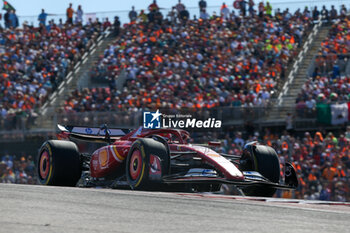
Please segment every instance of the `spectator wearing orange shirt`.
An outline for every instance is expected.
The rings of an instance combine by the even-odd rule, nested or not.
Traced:
[[[333,179],[337,174],[337,169],[333,167],[332,167],[330,162],[327,162],[326,164],[326,168],[324,169],[322,173],[322,177],[328,180],[328,181],[332,181]]]
[[[68,24],[73,24],[73,17],[74,11],[72,7],[72,3],[70,3],[69,6],[66,11],[67,21]]]
[[[314,144],[317,145],[315,144],[319,145],[323,143],[323,137],[321,133],[322,132],[316,132],[314,138]]]

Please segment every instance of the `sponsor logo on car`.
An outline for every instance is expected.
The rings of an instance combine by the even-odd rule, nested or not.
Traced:
[[[105,168],[109,165],[108,164],[109,155],[106,149],[102,149],[101,151],[100,149],[99,156],[99,162],[101,169]]]
[[[87,134],[92,134],[92,132],[93,132],[91,128],[86,128],[85,131]]]

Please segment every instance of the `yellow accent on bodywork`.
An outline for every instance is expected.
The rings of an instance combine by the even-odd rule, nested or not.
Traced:
[[[52,174],[52,153],[51,148],[49,144],[46,144],[46,147],[49,155],[50,167],[49,173],[46,181],[45,184],[46,186],[49,182]]]
[[[145,167],[145,162],[143,162],[142,171],[141,170],[141,175],[138,181],[135,185],[135,187],[138,187],[141,182],[141,181],[143,178]],[[144,159],[146,157],[145,153],[144,148],[145,147],[141,146],[141,154]]]
[[[114,147],[113,145],[113,149],[117,157],[118,157],[122,162],[125,158],[121,156],[118,152],[115,145]]]

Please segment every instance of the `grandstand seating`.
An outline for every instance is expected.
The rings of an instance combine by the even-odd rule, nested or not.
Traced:
[[[23,124],[29,124],[28,119],[32,120],[37,114],[33,111],[46,101],[49,93],[56,89],[59,84],[65,77],[86,50],[102,31],[100,24],[79,25],[81,24],[72,25],[64,24],[56,25],[52,21],[48,27],[35,28],[26,26],[22,29],[12,30],[8,29],[0,31],[0,73],[1,77],[0,82],[0,127],[3,129],[18,128],[22,128]]]
[[[95,80],[101,79],[110,81],[110,91],[96,94],[94,89],[77,90],[68,98],[64,107],[65,111],[89,111],[97,109],[103,111],[118,109],[125,110],[131,110],[145,108],[163,108],[167,107],[179,109],[183,107],[192,108],[210,108],[220,106],[267,106],[272,95],[276,92],[277,86],[284,78],[288,66],[295,57],[298,47],[313,25],[311,19],[301,14],[291,15],[286,12],[275,18],[246,17],[243,24],[241,17],[234,17],[226,21],[218,17],[213,17],[209,20],[199,20],[176,23],[171,23],[165,20],[160,24],[146,23],[131,23],[126,25],[122,33],[110,46],[91,71],[91,78]],[[122,91],[115,90],[114,82],[123,69],[127,71],[127,81]]]
[[[350,73],[347,72],[346,68],[349,64],[350,40],[350,22],[347,17],[339,18],[339,21],[333,25],[329,32],[328,37],[324,39],[320,46],[319,52],[315,59],[315,68],[312,75],[309,79],[303,86],[301,91],[296,101],[298,108],[301,109],[303,102],[307,102],[307,108],[314,108],[316,103],[324,102],[322,103],[339,102],[346,102],[350,101]]]

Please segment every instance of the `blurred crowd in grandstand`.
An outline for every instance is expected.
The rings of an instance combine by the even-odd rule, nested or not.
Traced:
[[[271,133],[267,128],[262,132],[247,132],[246,134],[236,131],[234,133],[225,135],[220,148],[217,149],[221,152],[231,154],[241,154],[243,147],[246,142],[257,140],[273,147],[277,152],[279,157],[281,169],[281,177],[284,176],[283,170],[285,162],[289,161],[292,162],[297,171],[299,186],[297,190],[293,191],[279,191],[275,194],[278,197],[317,200],[340,201],[350,201],[350,126],[348,126],[346,131],[341,131],[338,138],[331,132],[317,132],[313,135],[306,131],[301,137],[293,136],[285,131],[283,134]],[[20,157],[5,155],[0,163],[0,182],[9,183],[25,183],[32,184],[36,183],[34,165],[32,156],[20,156]],[[215,133],[194,133],[192,142],[199,143],[206,143],[211,140],[216,140],[220,136]]]
[[[20,157],[6,155],[1,157],[0,166],[0,183],[7,183],[30,184],[35,184],[37,183],[35,170],[35,166],[33,158],[31,155],[24,155]]]
[[[350,40],[350,22],[349,17],[344,17],[346,9],[342,9],[339,17],[337,11],[333,9],[335,13],[331,18],[336,18],[339,20],[332,25],[328,35],[321,44],[318,54],[315,58],[314,69],[313,73],[303,86],[301,91],[296,100],[296,109],[301,113],[305,110],[310,113],[315,112],[317,103],[342,103],[350,101],[350,78],[349,74]]]
[[[267,106],[271,97],[276,91],[277,85],[285,76],[288,66],[297,54],[298,48],[313,25],[313,20],[305,13],[297,12],[293,14],[287,9],[272,16],[270,4],[262,8],[258,15],[251,9],[249,15],[241,16],[234,11],[230,11],[225,3],[221,6],[220,14],[208,15],[205,11],[205,5],[200,5],[200,19],[190,19],[185,6],[179,1],[165,19],[155,1],[149,7],[150,14],[146,15],[142,10],[139,14],[133,9],[129,12],[130,23],[125,24],[120,34],[91,69],[90,74],[93,81],[107,81],[111,87],[104,89],[88,88],[74,91],[65,103],[64,110],[69,112],[124,110],[134,111],[143,108],[209,108],[221,106]],[[117,78],[123,76],[127,79],[123,89],[116,89],[115,82]],[[255,2],[250,1],[252,8]]]
[[[155,0],[148,8],[148,12],[144,11],[138,12],[133,8],[129,13],[130,22],[121,27],[117,16],[114,23],[116,39],[106,50],[90,71],[92,81],[104,81],[109,84],[109,88],[87,88],[73,92],[67,99],[62,112],[104,111],[118,110],[127,111],[136,111],[143,108],[211,108],[221,106],[255,106],[264,107],[269,105],[269,101],[285,78],[290,63],[294,60],[300,46],[315,22],[322,16],[328,21],[340,20],[332,28],[330,35],[322,44],[320,55],[316,60],[316,67],[313,77],[305,84],[302,92],[297,100],[298,106],[314,108],[316,101],[335,98],[342,100],[349,98],[349,78],[343,75],[347,56],[338,53],[346,53],[349,46],[347,40],[349,24],[346,16],[347,10],[343,5],[339,12],[333,7],[329,11],[324,7],[319,11],[316,6],[311,12],[308,8],[291,13],[288,8],[282,11],[278,9],[274,11],[269,3],[246,1],[234,6],[238,11],[231,11],[224,2],[219,12],[209,15],[206,11],[206,4],[204,0],[199,1],[199,17],[190,17],[185,5],[179,1],[166,16],[162,15]],[[55,89],[100,33],[113,24],[107,19],[102,22],[89,20],[83,25],[83,11],[80,5],[75,11],[70,3],[66,13],[67,17],[65,23],[61,20],[57,23],[52,20],[46,23],[47,14],[43,8],[38,18],[40,25],[37,29],[24,23],[21,29],[17,28],[18,20],[14,9],[9,9],[4,17],[6,29],[0,29],[2,69],[0,111],[0,128],[22,128],[33,123],[38,114],[33,109],[38,109],[46,100],[49,94]],[[127,79],[123,88],[116,88],[117,77]]]
[[[38,19],[41,23],[39,28],[35,28],[24,23],[22,28],[16,28],[17,26],[12,24],[11,17],[8,17],[9,22],[5,22],[6,29],[0,28],[0,129],[6,129],[17,128],[21,129],[33,122],[37,115],[34,110],[44,104],[49,94],[54,91],[67,74],[81,58],[84,53],[103,30],[103,24],[97,21],[93,22],[89,21],[84,25],[78,20],[73,24],[69,23],[69,18],[65,24],[61,20],[57,23],[52,20],[46,26],[46,14],[43,9]],[[14,10],[10,10],[11,15]]]

